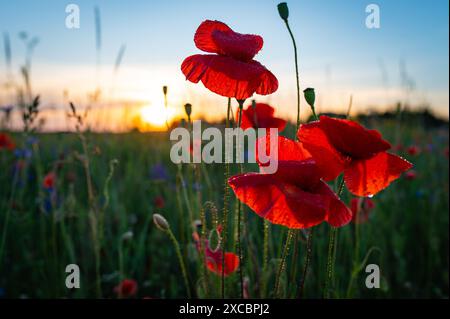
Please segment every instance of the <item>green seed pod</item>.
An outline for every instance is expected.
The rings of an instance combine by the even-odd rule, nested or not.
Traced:
[[[190,116],[192,112],[192,105],[189,103],[187,103],[184,105],[185,111],[188,117],[190,117]]]
[[[304,93],[304,97],[307,102],[310,106],[310,107],[314,108],[315,98],[315,92],[313,88],[308,88],[303,91]]]
[[[280,16],[283,20],[287,20],[289,16],[289,10],[286,2],[282,2],[277,5],[278,11]]]
[[[162,215],[158,214],[153,214],[153,221],[157,228],[163,231],[168,231],[170,227],[168,222]]]

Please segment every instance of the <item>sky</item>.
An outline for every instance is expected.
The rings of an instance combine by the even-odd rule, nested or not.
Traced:
[[[97,118],[109,116],[107,125],[124,119],[124,104],[131,115],[140,108],[146,108],[146,114],[157,114],[163,107],[162,85],[168,85],[169,116],[182,115],[182,105],[187,102],[193,104],[193,116],[217,120],[225,115],[226,99],[215,95],[199,84],[187,83],[180,69],[181,62],[189,55],[200,53],[193,43],[193,36],[200,23],[206,19],[219,20],[226,23],[236,32],[258,34],[264,38],[264,47],[255,58],[275,74],[280,82],[278,91],[269,96],[255,96],[256,100],[271,103],[279,115],[293,120],[296,116],[296,92],[293,48],[285,26],[277,11],[278,1],[266,0],[217,1],[189,0],[142,1],[96,0],[61,1],[49,0],[17,0],[0,2],[0,33],[9,35],[11,43],[13,76],[18,83],[21,79],[19,70],[25,59],[25,46],[18,33],[25,31],[30,38],[36,37],[40,40],[33,52],[30,73],[33,93],[41,95],[43,107],[49,109],[48,114],[62,113],[48,121],[52,127],[68,125],[62,118],[69,99],[83,106],[89,104],[88,93],[98,88],[102,89],[101,102],[89,103],[98,109],[108,108],[97,113]],[[299,48],[300,84],[302,88],[312,87],[316,89],[318,111],[345,111],[353,95],[353,113],[388,108],[400,101],[415,107],[430,105],[437,115],[448,118],[449,87],[449,2],[445,0],[398,0],[392,1],[334,0],[288,1],[290,13],[289,21]],[[67,4],[77,4],[80,10],[80,29],[68,29],[65,24]],[[380,29],[366,28],[366,6],[372,3],[378,4],[380,11]],[[101,48],[97,55],[94,9],[97,5],[101,19]],[[0,84],[8,81],[3,40],[0,44]],[[1,85],[0,90],[0,105],[15,103],[13,92]],[[119,69],[114,73],[114,66],[119,50],[124,44],[126,48]],[[303,100],[303,118],[309,114]]]

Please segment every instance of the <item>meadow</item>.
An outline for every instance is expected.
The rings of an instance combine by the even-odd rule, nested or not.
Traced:
[[[2,297],[13,298],[118,298],[116,286],[124,279],[132,279],[137,285],[137,292],[127,297],[142,298],[188,298],[176,252],[170,238],[153,224],[152,217],[155,212],[164,215],[179,243],[188,278],[189,292],[192,297],[221,297],[221,276],[206,270],[192,235],[204,214],[209,233],[213,222],[222,216],[224,189],[224,166],[217,164],[173,164],[169,158],[170,143],[166,132],[150,133],[100,134],[86,131],[78,133],[11,133],[17,148],[11,151],[1,150],[0,198],[2,239],[0,291]],[[405,174],[389,187],[372,198],[374,206],[365,222],[349,224],[339,230],[336,246],[334,275],[330,284],[328,298],[395,298],[448,297],[448,126],[428,128],[419,121],[373,118],[366,125],[377,129],[393,144],[396,152],[414,164],[413,173]],[[246,296],[252,298],[273,297],[273,289],[287,228],[267,223],[244,205],[242,228],[243,276]],[[327,272],[328,233],[331,226],[323,223],[315,227],[310,264],[302,298],[323,298]],[[297,298],[307,249],[304,234],[298,230],[280,280],[281,297]],[[236,226],[234,210],[238,202],[234,196],[229,196],[228,251],[236,251]],[[381,289],[367,289],[365,283],[367,264],[378,264],[381,272]],[[80,289],[67,289],[65,284],[67,264],[77,264],[80,268]],[[236,272],[225,278],[225,297],[239,297],[239,276]],[[43,186],[49,172],[56,173],[50,189]],[[264,249],[264,227],[268,227],[269,245]],[[345,190],[341,197],[349,206],[352,196]],[[290,124],[283,134],[294,135],[295,127]],[[245,171],[256,171],[256,164],[245,164]],[[231,165],[231,175],[238,172],[236,165]],[[212,242],[215,234],[213,230],[209,236]]]
[[[223,97],[223,122],[202,123],[202,128],[215,128],[222,132],[229,128],[279,130],[277,160],[278,170],[269,174],[264,163],[175,163],[170,155],[173,144],[169,137],[172,129],[182,127],[189,131],[193,127],[192,108],[199,107],[186,101],[177,107],[182,118],[168,116],[168,86],[163,86],[164,108],[142,107],[139,120],[149,129],[158,123],[160,131],[147,132],[140,126],[133,130],[102,132],[90,117],[103,97],[100,86],[88,96],[88,104],[74,105],[64,91],[64,101],[54,108],[65,113],[67,130],[52,133],[43,129],[46,120],[39,94],[34,91],[31,79],[31,57],[38,40],[22,32],[21,37],[26,45],[26,62],[21,68],[20,82],[15,82],[10,78],[4,88],[12,105],[0,108],[0,298],[377,298],[449,298],[449,119],[436,118],[429,110],[410,106],[401,94],[397,97],[398,105],[383,113],[362,108],[352,113],[352,94],[346,114],[316,114],[316,96],[313,88],[303,88],[295,39],[288,21],[289,15],[287,4],[283,2],[276,7],[292,43],[296,84],[296,101],[290,101],[292,122],[275,116],[276,105],[261,104],[256,95],[270,95],[278,90],[279,78],[254,58],[263,47],[263,37],[235,32],[225,23],[215,20],[203,20],[193,36],[193,44],[204,53],[190,55],[180,62],[180,71],[188,82],[200,83],[213,94]],[[100,64],[101,41],[100,10],[95,6],[97,70]],[[415,85],[403,68],[401,74],[407,97]],[[11,74],[11,47],[5,34],[5,58]],[[121,46],[112,76],[117,74],[125,49]],[[198,142],[194,137],[187,148],[192,156]],[[301,107],[311,116],[301,120]],[[251,146],[238,149],[247,155]],[[99,114],[109,113],[104,107]]]

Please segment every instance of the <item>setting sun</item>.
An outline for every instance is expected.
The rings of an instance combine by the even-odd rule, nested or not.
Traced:
[[[166,125],[166,120],[170,122],[174,115],[173,109],[169,108],[166,109],[164,106],[157,106],[149,105],[141,108],[140,112],[140,116],[143,122],[150,125],[155,128],[164,128]]]

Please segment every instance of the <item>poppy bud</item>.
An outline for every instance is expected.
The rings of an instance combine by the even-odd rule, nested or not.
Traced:
[[[158,214],[153,214],[153,221],[154,223],[160,230],[165,231],[169,230],[170,227],[168,222],[162,215]]]
[[[286,21],[288,18],[289,14],[289,10],[286,2],[282,2],[277,5],[278,11],[281,18]]]
[[[185,111],[188,117],[190,117],[192,110],[192,105],[189,103],[187,103],[184,105]]]
[[[132,239],[133,237],[134,236],[132,231],[126,231],[128,232],[123,233],[121,239],[124,241],[128,241]]]
[[[166,95],[167,95],[168,86],[167,88],[167,86],[163,86],[163,94]]]
[[[308,88],[303,91],[304,93],[304,97],[307,102],[312,108],[314,107],[315,99],[315,93],[313,88]]]
[[[216,228],[209,233],[208,243],[208,247],[212,252],[216,252],[220,249],[221,245],[221,237],[219,232]]]

